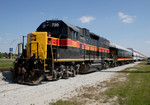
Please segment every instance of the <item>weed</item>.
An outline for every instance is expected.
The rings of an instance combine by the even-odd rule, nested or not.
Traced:
[[[7,68],[9,68],[13,66],[13,61],[9,59],[0,59],[0,69]]]

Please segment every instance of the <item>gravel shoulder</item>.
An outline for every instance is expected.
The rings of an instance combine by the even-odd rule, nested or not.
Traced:
[[[117,67],[99,71],[83,75],[77,75],[76,77],[67,79],[62,79],[58,81],[50,81],[42,82],[42,84],[37,86],[20,85],[20,84],[13,83],[11,80],[11,73],[9,72],[4,72],[0,73],[0,104],[11,105],[31,105],[29,104],[41,105],[45,104],[46,105],[50,103],[50,102],[54,102],[59,99],[61,99],[64,97],[66,97],[74,95],[75,88],[76,89],[78,89],[84,86],[91,86],[99,82],[106,81],[104,80],[109,80],[114,77],[118,70],[119,71],[120,71],[128,67],[132,67],[138,64],[140,62],[136,62],[134,63]]]

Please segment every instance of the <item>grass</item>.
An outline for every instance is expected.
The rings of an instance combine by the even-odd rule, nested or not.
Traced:
[[[0,69],[7,68],[9,68],[13,66],[13,61],[9,59],[0,59]]]
[[[113,86],[108,90],[107,91],[106,93],[110,99],[111,98],[117,96],[118,98],[118,103],[121,105],[150,105],[150,65],[146,65],[146,62],[144,62],[140,63],[138,66],[131,68],[129,68],[123,71],[126,71],[131,72],[128,70],[132,69],[136,69],[134,71],[130,71],[132,72],[127,76],[127,80],[124,82],[123,83],[119,82]]]
[[[55,103],[50,103],[53,105],[76,105],[95,104],[100,105],[98,104],[103,104],[122,105],[150,105],[150,65],[147,65],[145,61],[141,63],[134,67],[130,67],[120,72],[118,72],[118,75],[109,81],[99,82],[101,83],[96,84],[96,86],[84,87],[83,87],[77,91],[78,93],[78,95],[67,99],[68,100],[59,100]]]
[[[55,103],[52,103],[52,105],[81,105],[81,104],[75,101],[71,101],[67,100],[69,101],[65,100],[59,100]],[[50,103],[49,105],[51,105]]]

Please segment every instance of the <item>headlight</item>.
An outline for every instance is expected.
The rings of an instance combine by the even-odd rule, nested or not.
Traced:
[[[34,64],[37,64],[38,62],[39,61],[34,61]]]

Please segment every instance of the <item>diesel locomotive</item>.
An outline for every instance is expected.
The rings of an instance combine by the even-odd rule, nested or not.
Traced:
[[[44,22],[36,29],[36,32],[29,33],[27,36],[27,42],[24,48],[24,43],[25,42],[18,44],[22,46],[22,54],[15,60],[14,65],[14,69],[12,70],[13,76],[13,80],[16,82],[24,84],[38,84],[43,80],[45,79],[50,80],[57,80],[61,78],[67,78],[76,76],[79,73],[86,73],[98,70],[105,69],[109,67],[113,67],[121,64],[133,62],[133,52],[130,50],[111,43],[106,39],[89,31],[88,29],[75,26],[61,20],[48,20]],[[20,51],[20,49],[17,50]]]

